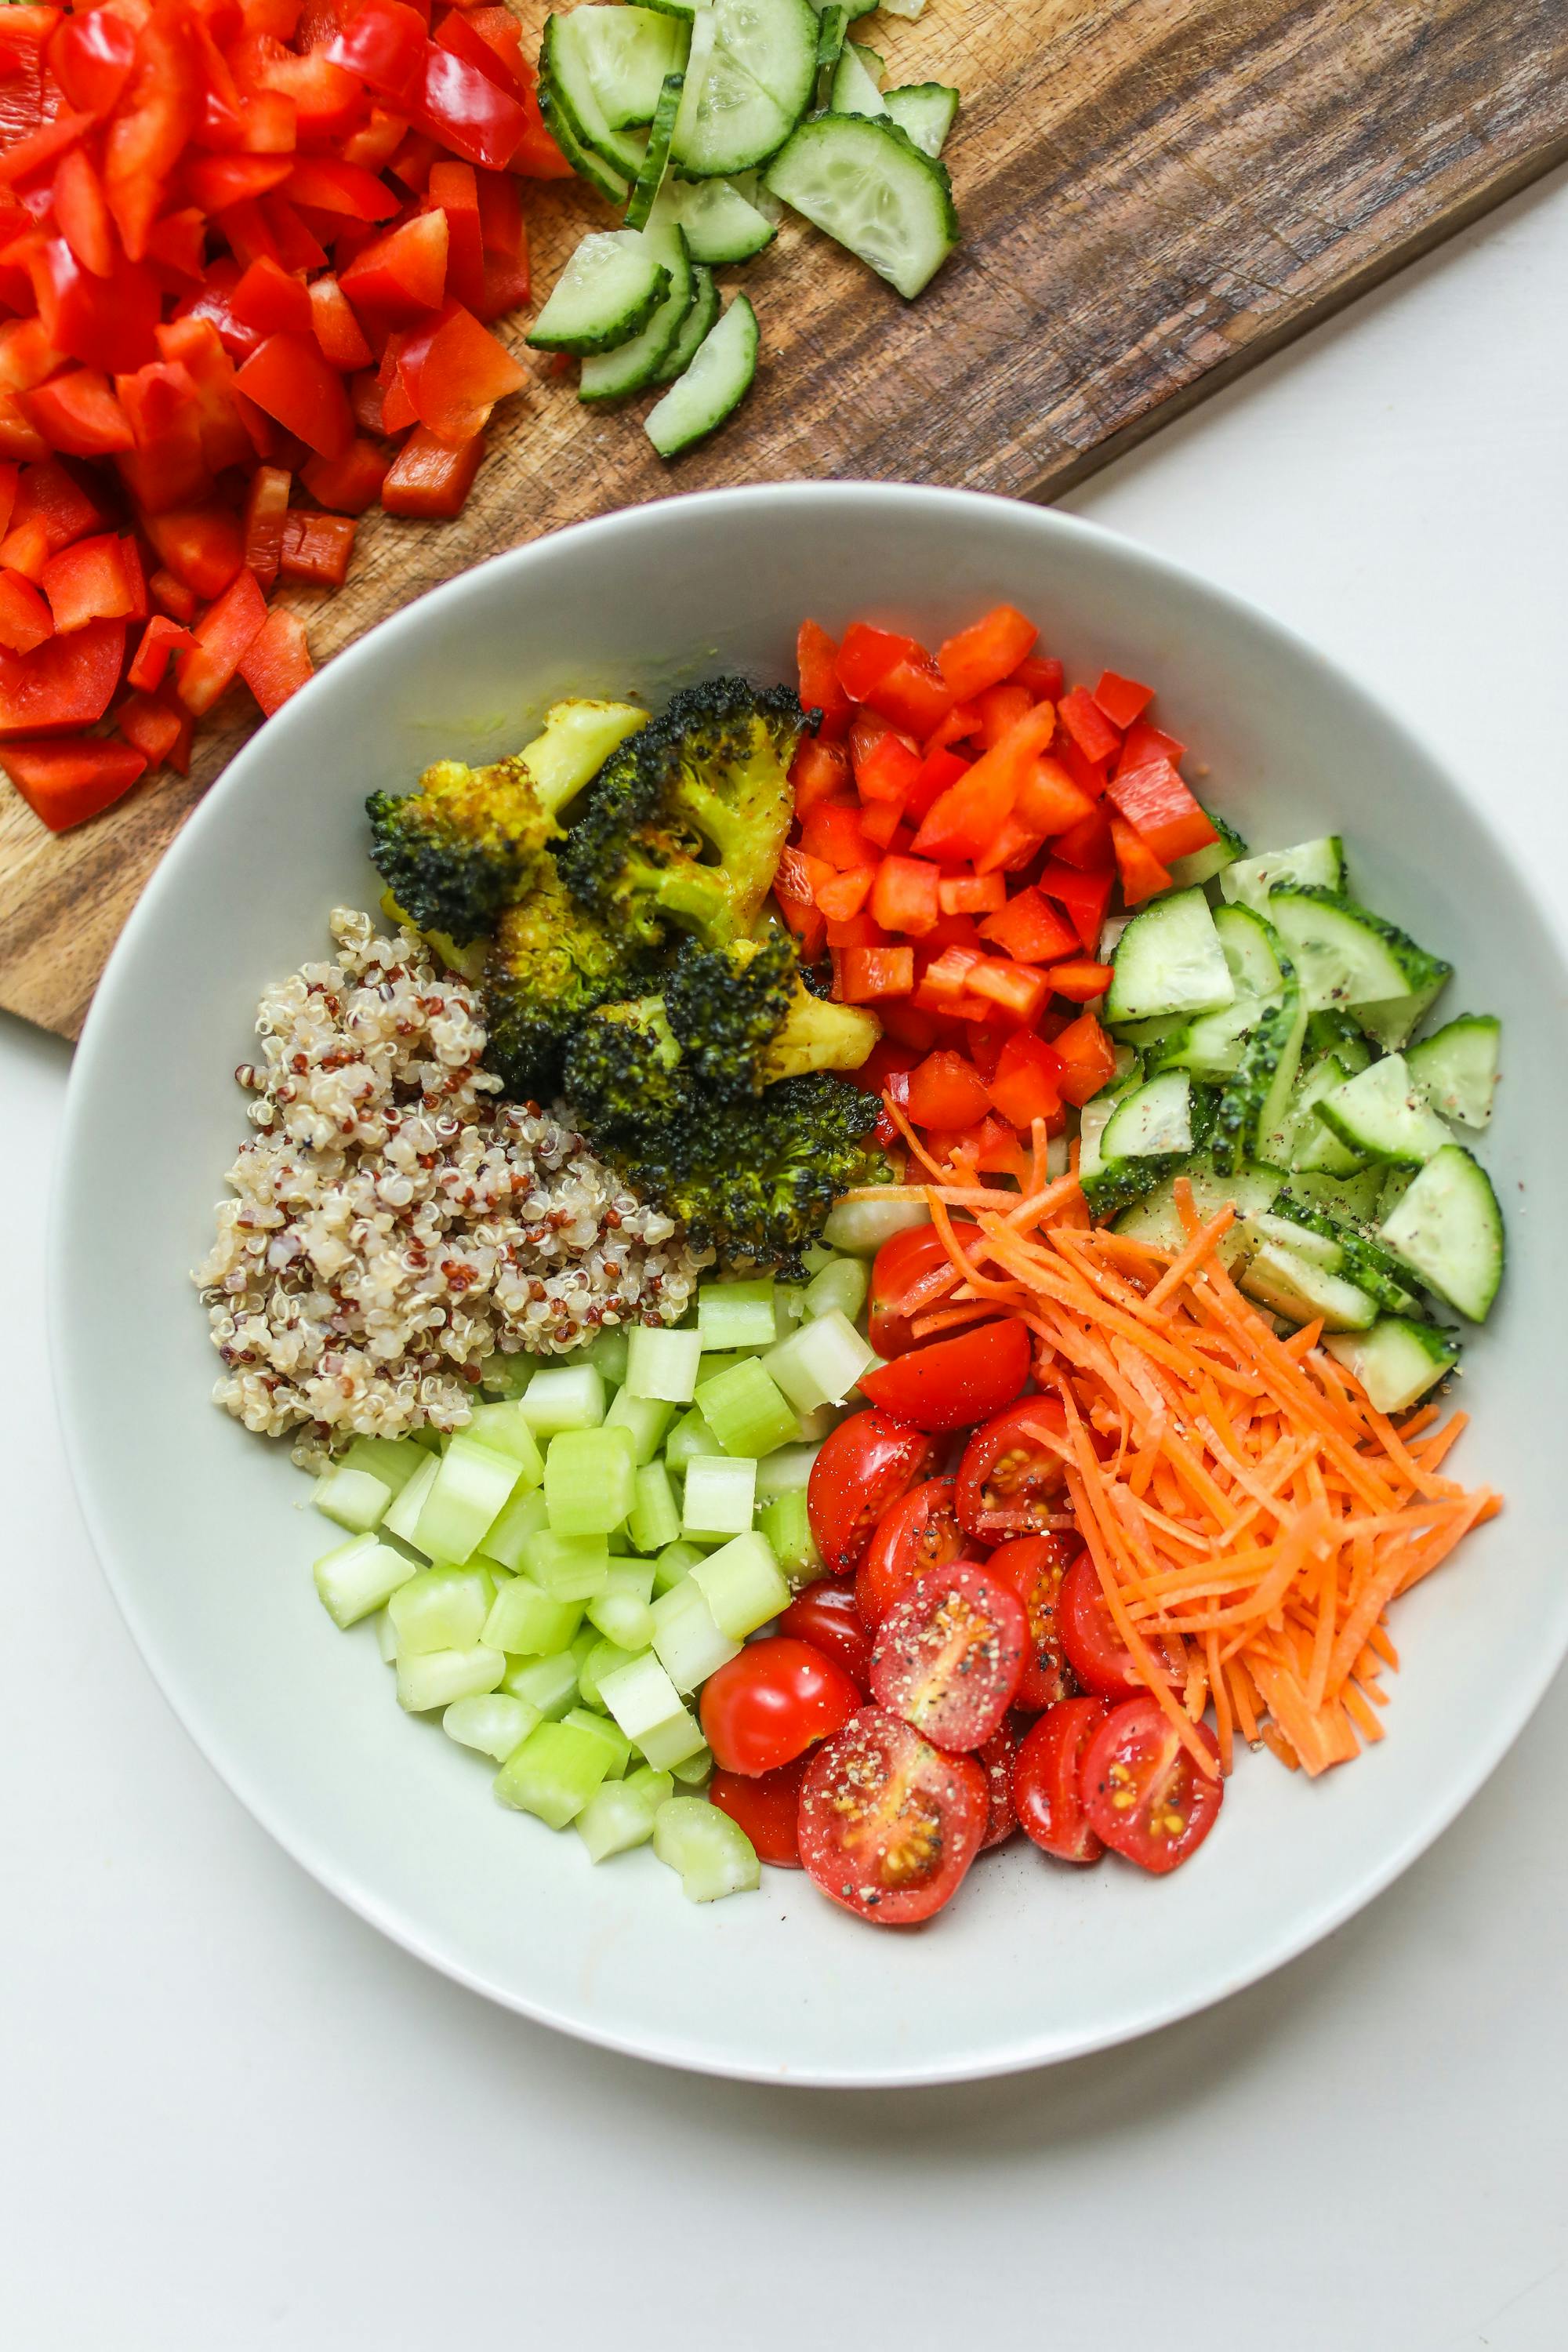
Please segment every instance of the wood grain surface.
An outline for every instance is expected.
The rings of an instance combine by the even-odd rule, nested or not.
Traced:
[[[912,307],[805,225],[787,218],[768,252],[739,272],[763,324],[763,359],[745,411],[707,446],[666,467],[629,415],[583,409],[568,379],[545,373],[497,416],[490,451],[463,516],[441,528],[366,517],[349,587],[331,598],[299,597],[319,662],[416,594],[497,551],[593,514],[694,488],[793,478],[903,479],[1047,499],[1568,155],[1568,5],[1562,0],[931,0],[917,23],[878,16],[856,31],[887,58],[889,83],[940,79],[959,85],[964,100],[947,153],[964,230],[963,247]],[[248,696],[236,689],[204,733],[190,779],[151,779],[103,819],[55,839],[0,782],[0,1006],[75,1035],[113,940],[168,840],[255,721]],[[530,210],[537,288],[546,289],[581,231],[612,217],[593,194],[573,184],[539,189]]]

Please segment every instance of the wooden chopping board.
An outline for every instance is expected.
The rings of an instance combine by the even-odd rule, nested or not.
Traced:
[[[767,253],[739,273],[760,314],[765,356],[745,411],[710,445],[667,468],[629,416],[581,408],[569,380],[543,373],[492,425],[492,446],[463,516],[441,528],[366,517],[349,587],[331,599],[300,598],[319,662],[423,591],[500,550],[584,517],[685,490],[763,479],[858,478],[942,483],[1046,499],[1568,155],[1568,8],[1563,0],[931,0],[921,19],[865,18],[855,31],[887,58],[889,84],[942,79],[961,88],[964,102],[947,151],[965,243],[912,307],[805,225],[787,218]],[[74,1036],[114,939],[169,839],[256,719],[248,696],[237,689],[205,732],[190,779],[161,775],[100,820],[56,839],[0,781],[0,1006]],[[530,209],[537,286],[545,289],[584,226],[611,225],[607,206],[574,184],[539,189]]]

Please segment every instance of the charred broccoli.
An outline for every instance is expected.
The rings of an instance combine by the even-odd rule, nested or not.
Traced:
[[[651,950],[663,944],[669,927],[716,947],[750,933],[772,881],[794,809],[788,768],[805,719],[796,695],[789,688],[758,689],[731,676],[680,691],[659,718],[614,752],[599,774],[561,853],[561,871],[570,891],[618,933],[625,930]]]
[[[599,1005],[633,995],[647,976],[630,941],[616,939],[568,896],[560,880],[553,857],[542,856],[527,897],[500,911],[486,971],[487,1061],[514,1099],[547,1099],[558,1089],[568,1040]]]
[[[566,1049],[563,1089],[584,1129],[596,1141],[608,1142],[654,1133],[686,1116],[694,1105],[691,1076],[668,1020],[664,1000],[656,996],[633,1002],[604,1004],[578,1027]]]
[[[797,951],[787,933],[775,932],[763,940],[739,940],[719,950],[687,947],[666,982],[665,1001],[670,1028],[694,1074],[726,1100],[760,1093],[764,1087],[816,1069],[858,1069],[879,1039],[880,1028],[874,1016],[859,1009],[821,1000],[803,986]]]

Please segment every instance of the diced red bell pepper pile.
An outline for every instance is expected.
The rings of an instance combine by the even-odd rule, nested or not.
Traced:
[[[1185,747],[1147,717],[1153,689],[1107,670],[1093,688],[1067,686],[1062,663],[1037,653],[1037,630],[1019,611],[1002,605],[931,652],[903,635],[857,621],[838,644],[813,620],[802,625],[797,646],[802,704],[821,713],[817,733],[802,740],[793,769],[797,816],[774,890],[807,961],[830,954],[836,997],[874,1008],[886,1033],[857,1079],[889,1100],[882,1139],[897,1139],[893,1110],[923,1137],[924,1151],[964,1183],[995,1173],[1029,1184],[1042,1139],[1063,1130],[1067,1105],[1083,1105],[1113,1074],[1113,1050],[1093,1008],[1111,978],[1097,950],[1114,898],[1130,909],[1171,884],[1168,864],[1215,841],[1216,833],[1177,771]]]
[[[311,674],[299,618],[266,602],[279,582],[341,585],[365,509],[437,519],[458,513],[475,478],[490,409],[528,380],[489,325],[530,299],[521,180],[570,173],[542,121],[520,24],[506,6],[379,0],[54,0],[0,8],[0,761],[47,825],[59,830],[105,808],[153,765],[188,769],[192,726],[237,677],[269,714]]]

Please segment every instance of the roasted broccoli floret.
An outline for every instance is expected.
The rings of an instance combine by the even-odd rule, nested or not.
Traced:
[[[820,1071],[784,1079],[758,1097],[720,1106],[698,1097],[682,1116],[634,1150],[617,1153],[632,1188],[679,1220],[698,1245],[713,1247],[722,1257],[792,1265],[817,1234],[837,1196],[868,1174],[867,1139],[879,1116],[876,1098],[835,1076]]]
[[[664,1000],[655,996],[633,1002],[604,1004],[578,1027],[567,1049],[563,1073],[563,1092],[584,1129],[596,1142],[651,1134],[685,1116],[693,1103],[691,1077],[667,1017]]]
[[[552,856],[543,856],[526,898],[500,910],[486,971],[487,1061],[513,1099],[547,1099],[558,1090],[567,1043],[585,1019],[603,1003],[635,996],[647,976],[632,941],[616,938],[566,894]]]
[[[803,986],[797,952],[788,934],[776,931],[763,940],[746,940],[715,950],[688,946],[666,982],[665,1001],[670,1028],[692,1072],[727,1100],[760,1093],[766,1086],[817,1069],[858,1069],[879,1041],[880,1024],[864,1010],[818,999]]]
[[[665,712],[611,755],[591,788],[560,856],[568,889],[618,933],[624,929],[651,950],[663,944],[670,928],[715,947],[750,933],[770,886],[794,810],[788,769],[805,719],[796,695],[789,688],[758,689],[731,676],[677,693]]]
[[[426,772],[416,792],[403,796],[374,793],[365,802],[372,827],[372,859],[402,911],[418,926],[463,944],[493,930],[501,908],[526,887],[549,841],[559,836],[560,828],[542,804],[520,756],[476,769],[458,761],[442,761]]]

